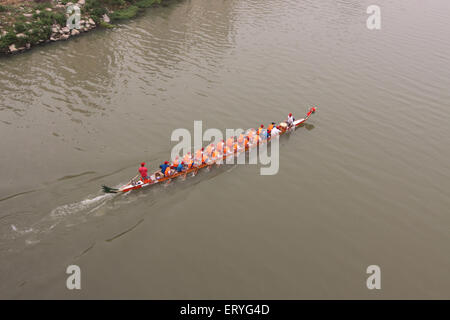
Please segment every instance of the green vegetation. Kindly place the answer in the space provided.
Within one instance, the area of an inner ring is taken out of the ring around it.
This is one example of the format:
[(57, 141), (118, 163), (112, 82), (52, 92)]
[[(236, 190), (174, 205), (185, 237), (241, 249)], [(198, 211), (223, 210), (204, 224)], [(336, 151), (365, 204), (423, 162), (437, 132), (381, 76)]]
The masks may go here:
[(112, 13), (110, 17), (112, 21), (124, 20), (129, 19), (135, 17), (138, 13), (140, 9), (140, 8), (134, 5), (132, 5), (124, 9), (118, 10), (113, 13)]
[(39, 3), (34, 6), (34, 9), (37, 10), (46, 10), (44, 9), (49, 8), (51, 7), (51, 3), (49, 2), (42, 2), (44, 3)]
[[(9, 46), (14, 45), (19, 50), (24, 47), (29, 47), (49, 40), (52, 36), (57, 40), (62, 37), (59, 32), (52, 33), (53, 26), (59, 28), (65, 26), (67, 21), (66, 12), (66, 8), (60, 6), (56, 6), (57, 1), (47, 0), (15, 0), (15, 1), (0, 5), (0, 54), (10, 52)], [(93, 19), (97, 26), (104, 28), (114, 28), (113, 22), (130, 19), (136, 16), (146, 8), (165, 3), (172, 0), (86, 0), (85, 6), (81, 6), (81, 19), (85, 21), (86, 31), (92, 28), (92, 23), (88, 23), (89, 18)], [(77, 0), (62, 0), (58, 2), (66, 5), (70, 1), (76, 4)], [(111, 23), (103, 22), (103, 17), (105, 14), (109, 16)], [(48, 12), (46, 8), (52, 8)]]
[(146, 8), (150, 7), (156, 3), (157, 4), (158, 4), (162, 1), (158, 0), (141, 0), (136, 2), (136, 6), (138, 6), (140, 8)]
[(8, 32), (6, 35), (1, 38), (0, 39), (0, 50), (4, 50), (8, 48), (9, 46), (13, 44), (18, 40), (15, 34), (16, 33)]
[(26, 31), (27, 29), (26, 25), (25, 24), (21, 22), (17, 22), (14, 26), (15, 31), (18, 33), (22, 33)]

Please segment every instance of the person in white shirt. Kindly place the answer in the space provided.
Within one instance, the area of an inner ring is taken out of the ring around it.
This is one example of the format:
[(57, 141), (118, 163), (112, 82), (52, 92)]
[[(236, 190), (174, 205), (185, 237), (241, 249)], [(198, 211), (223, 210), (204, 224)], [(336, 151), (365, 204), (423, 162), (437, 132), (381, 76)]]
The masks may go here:
[(277, 136), (280, 134), (281, 130), (279, 130), (279, 126), (274, 127), (271, 131), (271, 135), (272, 137)]
[(289, 113), (289, 115), (286, 122), (287, 122), (287, 123), (290, 128), (293, 124), (295, 120), (295, 119), (292, 115), (292, 113)]

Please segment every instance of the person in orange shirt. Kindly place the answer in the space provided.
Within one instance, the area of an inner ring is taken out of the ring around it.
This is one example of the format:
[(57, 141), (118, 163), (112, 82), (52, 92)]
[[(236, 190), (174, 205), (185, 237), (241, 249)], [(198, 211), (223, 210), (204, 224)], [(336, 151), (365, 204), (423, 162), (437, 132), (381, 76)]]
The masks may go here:
[(211, 144), (207, 146), (206, 151), (207, 155), (211, 155), (212, 152), (214, 147), (213, 148), (213, 144)]
[(176, 156), (173, 162), (172, 163), (171, 167), (172, 169), (176, 169), (178, 167), (179, 161), (179, 156)]
[(261, 135), (260, 134), (263, 130), (264, 129), (264, 125), (262, 123), (259, 129), (258, 127), (257, 135)]
[(249, 139), (247, 136), (244, 141), (244, 148), (247, 149), (249, 144)]
[(269, 137), (271, 136), (271, 132), (273, 129), (275, 124), (276, 123), (272, 122), (267, 129), (267, 136)]
[(224, 141), (223, 139), (217, 143), (216, 149), (219, 153), (223, 153)]
[(260, 136), (259, 135), (255, 135), (254, 138), (253, 144), (257, 144), (256, 145), (258, 144), (260, 140)]
[(192, 165), (193, 161), (192, 160), (191, 153), (189, 152), (184, 156), (183, 161), (187, 166), (189, 170), (190, 169)]
[(244, 142), (244, 135), (242, 134), (240, 134), (237, 141), (238, 141), (239, 145), (242, 146)]
[(218, 152), (215, 150), (214, 150), (211, 155), (211, 161), (216, 161), (218, 158)]
[(168, 167), (166, 168), (164, 173), (165, 177), (169, 177), (171, 174), (171, 169), (172, 168)]
[(233, 145), (234, 139), (234, 137), (231, 137), (227, 139), (226, 143), (228, 148), (231, 149)]
[(197, 151), (195, 154), (195, 165), (200, 165), (202, 163), (203, 159), (203, 151), (204, 149), (202, 148), (198, 150)]

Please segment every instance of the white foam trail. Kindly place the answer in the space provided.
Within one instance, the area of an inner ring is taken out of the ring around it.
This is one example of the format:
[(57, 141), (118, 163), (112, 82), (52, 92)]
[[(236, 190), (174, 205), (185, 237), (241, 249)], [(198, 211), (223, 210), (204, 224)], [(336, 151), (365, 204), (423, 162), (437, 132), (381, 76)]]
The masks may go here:
[[(63, 205), (56, 208), (51, 211), (50, 216), (54, 218), (71, 215), (84, 210), (87, 210), (94, 206), (101, 207), (98, 205), (115, 196), (112, 194), (104, 194), (91, 199), (85, 199), (79, 202)], [(91, 210), (91, 212), (95, 210)]]

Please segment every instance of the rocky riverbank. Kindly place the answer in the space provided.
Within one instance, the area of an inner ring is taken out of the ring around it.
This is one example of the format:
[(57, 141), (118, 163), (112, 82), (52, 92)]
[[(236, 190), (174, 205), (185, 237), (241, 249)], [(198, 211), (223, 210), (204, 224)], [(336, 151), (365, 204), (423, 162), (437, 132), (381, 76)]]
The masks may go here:
[[(112, 28), (114, 22), (135, 17), (145, 8), (161, 4), (169, 0), (78, 0), (78, 2), (70, 2), (66, 0), (36, 0), (32, 1), (16, 0), (5, 0), (0, 3), (0, 55), (14, 54), (28, 50), (35, 46), (40, 44), (64, 40), (71, 38), (100, 27), (107, 28)], [(80, 23), (74, 24), (75, 18)]]

